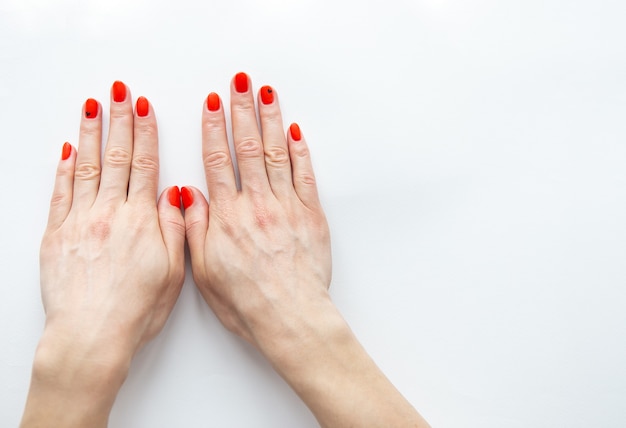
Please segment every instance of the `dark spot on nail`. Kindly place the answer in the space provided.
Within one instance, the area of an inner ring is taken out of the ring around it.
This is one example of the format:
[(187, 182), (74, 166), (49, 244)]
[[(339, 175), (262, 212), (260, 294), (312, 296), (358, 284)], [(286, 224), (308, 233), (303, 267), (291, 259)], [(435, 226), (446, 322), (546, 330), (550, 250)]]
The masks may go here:
[(86, 112), (86, 116), (89, 117), (91, 116), (91, 112)]
[(267, 91), (268, 93), (272, 93), (273, 92), (271, 88), (268, 88)]

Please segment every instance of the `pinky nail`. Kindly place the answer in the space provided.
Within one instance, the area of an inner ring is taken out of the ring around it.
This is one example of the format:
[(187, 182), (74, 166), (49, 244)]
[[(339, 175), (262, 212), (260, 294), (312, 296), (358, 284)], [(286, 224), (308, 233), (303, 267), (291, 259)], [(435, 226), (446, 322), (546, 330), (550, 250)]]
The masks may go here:
[(186, 209), (193, 204), (193, 195), (192, 191), (188, 188), (187, 187), (183, 187), (181, 188), (181, 192), (182, 202), (185, 209)]
[(215, 111), (219, 110), (220, 106), (220, 100), (219, 95), (213, 92), (212, 92), (208, 95), (207, 100), (207, 107), (209, 111)]
[(240, 93), (244, 93), (248, 91), (248, 77), (246, 73), (241, 72), (236, 74), (235, 79), (235, 87), (236, 91)]
[(180, 208), (181, 204), (180, 196), (181, 196), (180, 190), (178, 186), (174, 186), (169, 190), (168, 194), (168, 198), (171, 205), (175, 207)]
[(292, 123), (290, 126), (290, 132), (291, 136), (294, 141), (299, 141), (301, 138), (301, 132), (298, 124), (296, 123)]
[(149, 111), (149, 103), (148, 101), (145, 97), (141, 96), (137, 99), (136, 106), (136, 112), (139, 117), (144, 117), (148, 115)]
[(126, 98), (126, 86), (123, 82), (119, 81), (115, 81), (112, 88), (113, 98), (114, 102), (123, 102)]
[(66, 141), (63, 145), (62, 150), (62, 160), (66, 160), (70, 157), (72, 149), (72, 146), (67, 142)]
[(264, 86), (260, 89), (260, 93), (261, 99), (263, 104), (271, 104), (274, 100), (274, 96), (272, 87), (268, 85)]
[(91, 98), (90, 98), (86, 100), (85, 105), (85, 117), (91, 119), (97, 117), (99, 108), (98, 103), (95, 99)]

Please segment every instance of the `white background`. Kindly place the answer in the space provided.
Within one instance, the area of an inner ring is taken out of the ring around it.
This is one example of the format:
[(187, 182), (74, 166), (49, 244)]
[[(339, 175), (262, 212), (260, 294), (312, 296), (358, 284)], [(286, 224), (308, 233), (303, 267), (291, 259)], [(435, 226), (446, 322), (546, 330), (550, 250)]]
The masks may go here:
[[(622, 0), (406, 0), (348, 2), (268, 0), (150, 1), (0, 0), (0, 340), (0, 427), (17, 426), (29, 383), (31, 361), (44, 319), (39, 295), (38, 247), (45, 224), (55, 169), (64, 140), (76, 144), (81, 105), (88, 96), (98, 98), (107, 108), (110, 84), (118, 78), (128, 83), (134, 96), (145, 95), (153, 102), (160, 125), (161, 189), (171, 184), (205, 186), (200, 155), (200, 112), (207, 93), (214, 90), (227, 98), (230, 78), (241, 69), (249, 73), (256, 89), (267, 83), (276, 87), (287, 122), (298, 121), (309, 142), (333, 239), (334, 275), (331, 294), (360, 339), (389, 377), (434, 427), (625, 427), (626, 423), (626, 5)], [(315, 427), (315, 419), (254, 349), (224, 330), (197, 293), (187, 267), (187, 281), (164, 332), (137, 356), (111, 415), (111, 427)]]

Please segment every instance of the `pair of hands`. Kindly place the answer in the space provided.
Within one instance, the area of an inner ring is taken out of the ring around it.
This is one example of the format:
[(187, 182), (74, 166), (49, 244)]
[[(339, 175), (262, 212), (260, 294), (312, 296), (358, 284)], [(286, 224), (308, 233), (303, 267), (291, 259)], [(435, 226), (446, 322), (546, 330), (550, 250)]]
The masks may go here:
[(231, 82), (231, 108), (232, 130), (241, 183), (238, 191), (229, 148), (223, 102), (216, 93), (209, 94), (202, 108), (202, 156), (211, 202), (210, 207), (202, 193), (194, 187), (167, 187), (157, 200), (159, 165), (156, 113), (146, 98), (138, 98), (134, 109), (129, 87), (116, 81), (111, 89), (109, 135), (101, 156), (102, 106), (92, 98), (85, 102), (81, 121), (78, 151), (66, 142), (57, 171), (48, 224), (41, 246), (41, 288), (46, 317), (45, 329), (36, 356), (35, 367), (50, 376), (83, 381), (85, 388), (99, 388), (104, 383), (111, 401), (124, 380), (134, 353), (162, 329), (180, 293), (185, 271), (184, 249), (185, 237), (189, 245), (194, 279), (202, 295), (224, 325), (265, 352), (263, 338), (272, 337), (274, 329), (315, 299), (326, 299), (331, 273), (329, 231), (317, 194), (308, 148), (296, 123), (285, 136), (278, 99), (272, 88), (265, 85), (258, 93), (259, 130), (250, 78), (241, 72)]
[(204, 298), (227, 328), (259, 347), (255, 332), (271, 319), (267, 311), (295, 310), (313, 296), (324, 297), (330, 282), (331, 261), (328, 227), (318, 199), (308, 148), (296, 123), (291, 126), (286, 138), (276, 93), (268, 85), (261, 88), (257, 101), (262, 130), (258, 130), (255, 103), (249, 77), (239, 72), (231, 83), (232, 130), (242, 187), (238, 191), (227, 139), (224, 105), (217, 94), (210, 93), (202, 110), (202, 151), (211, 205), (197, 188), (183, 187), (184, 217), (180, 210), (181, 193), (177, 187), (166, 188), (156, 203), (159, 167), (156, 114), (146, 98), (138, 98), (134, 112), (129, 88), (122, 82), (115, 82), (111, 90), (110, 125), (106, 146), (101, 157), (102, 111), (100, 104), (90, 98), (85, 104), (81, 121), (79, 150), (64, 144), (51, 203), (49, 222), (41, 246), (41, 284), (47, 332), (83, 353), (76, 356), (103, 364), (127, 364), (138, 349), (161, 330), (175, 304), (184, 279), (184, 237), (189, 243), (194, 280)]
[(162, 329), (178, 297), (184, 278), (184, 242), (188, 242), (194, 279), (204, 299), (226, 327), (257, 347), (312, 411), (322, 426), (427, 427), (425, 421), (393, 386), (365, 352), (330, 299), (331, 258), (328, 227), (318, 197), (309, 151), (296, 123), (285, 133), (276, 94), (270, 86), (261, 87), (257, 99), (260, 129), (250, 79), (242, 72), (231, 80), (230, 101), (232, 131), (241, 184), (238, 191), (228, 143), (223, 103), (217, 94), (208, 95), (202, 111), (202, 155), (211, 205), (196, 187), (166, 187), (156, 203), (159, 166), (155, 112), (146, 98), (138, 97), (134, 110), (129, 88), (121, 82), (115, 82), (111, 90), (110, 125), (106, 146), (101, 156), (102, 106), (91, 98), (84, 104), (78, 151), (66, 142), (58, 168), (48, 223), (41, 247), (41, 288), (47, 322), (36, 353), (22, 426), (106, 427), (109, 414), (136, 351)]

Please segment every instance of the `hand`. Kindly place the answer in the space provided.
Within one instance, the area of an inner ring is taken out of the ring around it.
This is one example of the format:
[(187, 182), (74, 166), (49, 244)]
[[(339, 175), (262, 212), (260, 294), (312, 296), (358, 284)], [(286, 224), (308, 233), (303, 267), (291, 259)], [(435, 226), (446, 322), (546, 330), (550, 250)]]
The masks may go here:
[(194, 188), (182, 188), (186, 225), (194, 278), (204, 298), (226, 327), (262, 349), (265, 343), (258, 335), (271, 336), (278, 328), (282, 329), (292, 316), (298, 316), (318, 301), (328, 301), (328, 289), (331, 278), (331, 262), (329, 230), (318, 196), (308, 148), (296, 124), (291, 125), (289, 134), (285, 136), (277, 94), (268, 86), (261, 88), (258, 101), (262, 132), (257, 127), (255, 104), (248, 76), (240, 72), (231, 83), (231, 103), (234, 143), (241, 180), (241, 191), (238, 191), (227, 139), (224, 108), (217, 94), (210, 94), (203, 109), (203, 157), (210, 198), (210, 208), (200, 191)]
[(285, 138), (277, 95), (269, 86), (261, 87), (258, 102), (261, 130), (257, 126), (255, 104), (247, 74), (239, 73), (231, 84), (231, 113), (234, 144), (241, 180), (241, 190), (237, 190), (234, 169), (228, 146), (223, 106), (217, 94), (210, 94), (203, 109), (203, 157), (210, 199), (210, 206), (197, 188), (183, 188), (181, 192), (185, 211), (186, 232), (191, 255), (194, 279), (203, 297), (226, 327), (255, 345), (309, 407), (323, 427), (428, 427), (426, 423), (386, 378), (363, 349), (332, 302), (327, 291), (331, 280), (331, 263), (329, 231), (318, 197), (309, 151), (298, 126), (292, 123)]
[(139, 97), (134, 115), (129, 89), (122, 82), (116, 82), (112, 88), (110, 129), (101, 167), (101, 144), (102, 122), (101, 106), (92, 98), (85, 103), (81, 121), (79, 150), (64, 144), (51, 203), (48, 225), (41, 246), (41, 289), (46, 318), (45, 329), (36, 354), (32, 382), (22, 426), (29, 426), (44, 418), (47, 424), (57, 426), (104, 426), (117, 391), (125, 378), (130, 361), (137, 350), (161, 330), (175, 303), (184, 279), (184, 222), (180, 209), (180, 193), (177, 187), (166, 189), (156, 204), (159, 166), (157, 144), (157, 126), (154, 112), (147, 99)]

